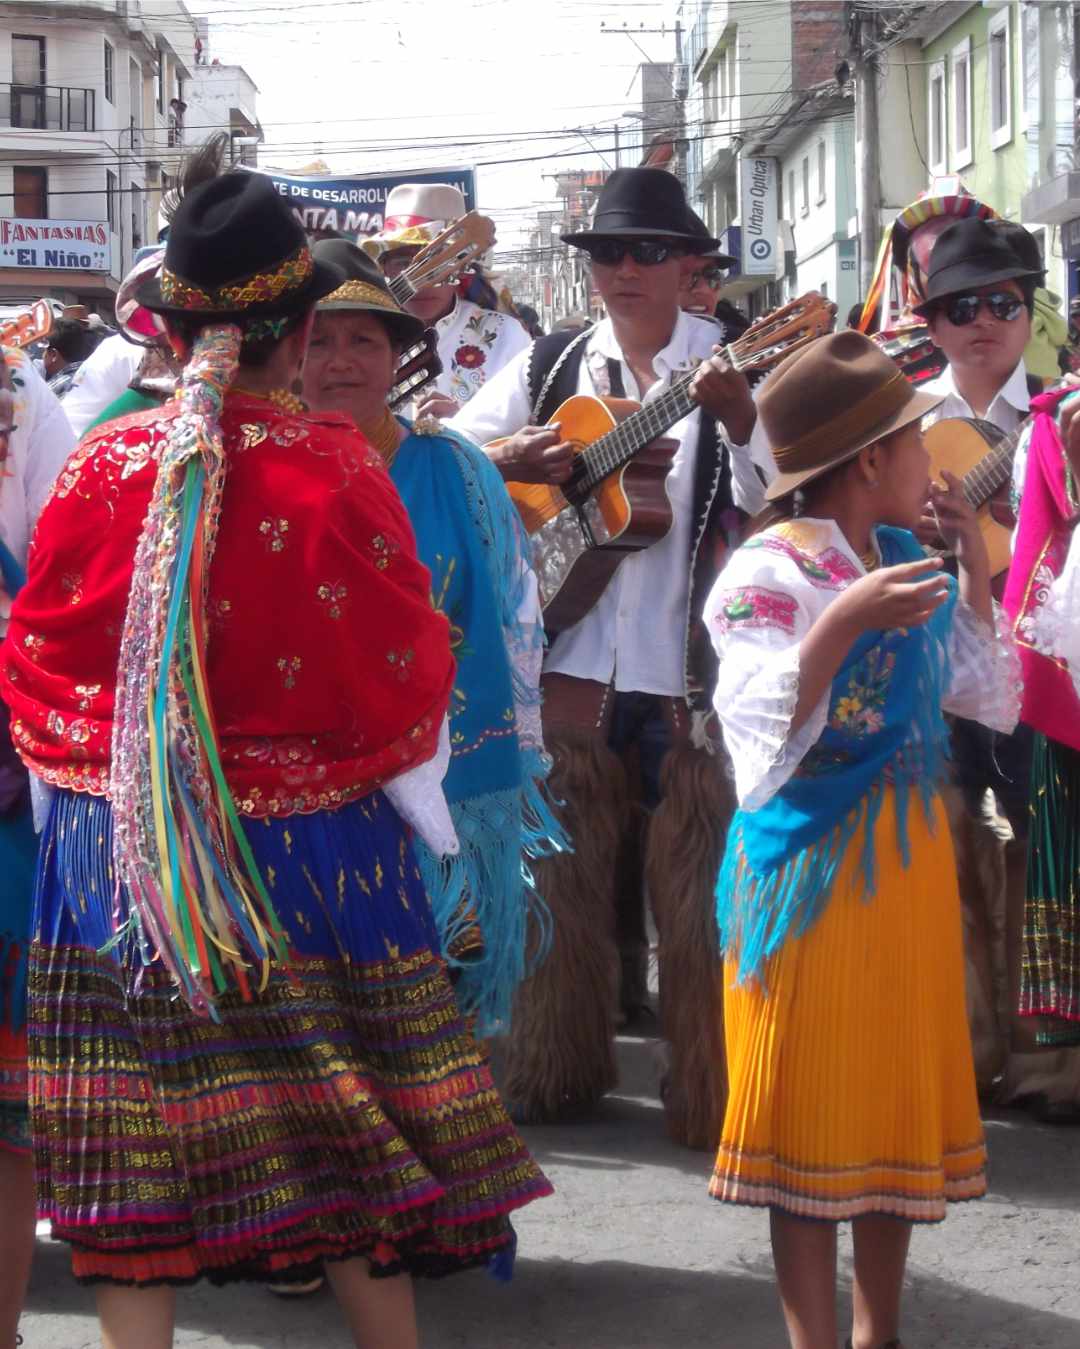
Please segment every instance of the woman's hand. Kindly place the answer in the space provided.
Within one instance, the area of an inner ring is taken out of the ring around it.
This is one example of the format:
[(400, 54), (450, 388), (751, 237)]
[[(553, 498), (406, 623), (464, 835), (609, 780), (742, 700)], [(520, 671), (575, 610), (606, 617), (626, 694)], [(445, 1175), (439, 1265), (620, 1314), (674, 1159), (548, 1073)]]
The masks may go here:
[(964, 494), (962, 481), (947, 470), (942, 471), (944, 486), (934, 483), (931, 488), (931, 505), (938, 524), (939, 531), (948, 549), (955, 554), (959, 566), (969, 573), (980, 578), (989, 575), (989, 559), (984, 539), (973, 507)]
[(835, 618), (850, 628), (853, 638), (864, 631), (917, 627), (926, 623), (949, 595), (948, 579), (943, 572), (941, 558), (927, 559), (878, 569), (855, 582), (842, 593), (826, 613), (834, 612)]

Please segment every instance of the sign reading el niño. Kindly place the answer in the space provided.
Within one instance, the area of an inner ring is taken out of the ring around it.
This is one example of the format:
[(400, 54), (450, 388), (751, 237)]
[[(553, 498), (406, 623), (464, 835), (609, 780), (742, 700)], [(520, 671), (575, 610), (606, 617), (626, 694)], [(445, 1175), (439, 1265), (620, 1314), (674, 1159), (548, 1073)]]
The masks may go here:
[(37, 269), (109, 272), (111, 263), (111, 252), (108, 226), (105, 222), (0, 218), (0, 267), (31, 268)]
[(435, 170), (408, 171), (376, 176), (311, 176), (289, 175), (272, 170), (256, 170), (267, 174), (280, 194), (288, 198), (298, 211), (307, 231), (332, 230), (354, 239), (370, 237), (382, 230), (386, 197), (393, 188), (406, 183), (450, 184), (462, 190), (468, 211), (476, 207), (475, 171), (467, 167)]
[(777, 200), (777, 163), (776, 158), (745, 156), (740, 159), (739, 204), (742, 248), (741, 269), (744, 274), (775, 278), (777, 270), (778, 205)]

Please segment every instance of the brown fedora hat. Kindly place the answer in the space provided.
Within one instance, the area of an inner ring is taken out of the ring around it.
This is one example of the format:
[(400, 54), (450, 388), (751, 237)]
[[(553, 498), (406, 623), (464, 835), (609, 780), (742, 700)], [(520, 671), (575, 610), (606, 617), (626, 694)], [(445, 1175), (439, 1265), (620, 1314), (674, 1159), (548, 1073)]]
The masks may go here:
[(896, 365), (866, 336), (853, 330), (843, 330), (817, 339), (786, 358), (763, 385), (756, 406), (768, 437), (779, 474), (767, 491), (768, 501), (782, 497), (856, 455), (863, 448), (922, 417), (941, 403), (943, 398), (915, 391)]

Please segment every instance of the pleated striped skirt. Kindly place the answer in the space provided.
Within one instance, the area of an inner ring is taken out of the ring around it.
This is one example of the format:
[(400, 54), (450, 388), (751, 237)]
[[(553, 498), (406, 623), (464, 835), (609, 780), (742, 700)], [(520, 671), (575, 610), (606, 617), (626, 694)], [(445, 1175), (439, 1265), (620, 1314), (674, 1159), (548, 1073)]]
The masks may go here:
[(58, 792), (43, 836), (30, 963), (29, 1016), (30, 1097), (40, 1213), (73, 1249), (73, 1271), (81, 1280), (144, 1284), (304, 1277), (328, 1260), (364, 1257), (375, 1274), (441, 1275), (479, 1264), (508, 1276), (515, 1242), (509, 1214), (552, 1190), (503, 1109), (485, 1059), (462, 1019), (440, 955), (430, 905), (405, 827), (381, 792), (334, 811), (247, 823), (247, 836), (286, 933), (290, 958), (250, 1000), (223, 994), (217, 1022), (193, 1015), (158, 964), (142, 970), (124, 942), (107, 945), (128, 903), (111, 882), (111, 805), (86, 794)]
[(735, 983), (735, 961), (725, 964), (724, 1013), (730, 1092), (710, 1193), (721, 1201), (775, 1207), (796, 1215), (836, 1221), (876, 1212), (914, 1221), (939, 1221), (949, 1201), (976, 1198), (985, 1192), (985, 1156), (966, 1013), (960, 906), (951, 840), (943, 805), (936, 801), (932, 824), (914, 802), (908, 816), (912, 861), (906, 870), (900, 862), (892, 800), (886, 800), (876, 825), (877, 889), (865, 899), (857, 886), (862, 839), (855, 836), (821, 917), (802, 937), (790, 938), (766, 968), (764, 982)]

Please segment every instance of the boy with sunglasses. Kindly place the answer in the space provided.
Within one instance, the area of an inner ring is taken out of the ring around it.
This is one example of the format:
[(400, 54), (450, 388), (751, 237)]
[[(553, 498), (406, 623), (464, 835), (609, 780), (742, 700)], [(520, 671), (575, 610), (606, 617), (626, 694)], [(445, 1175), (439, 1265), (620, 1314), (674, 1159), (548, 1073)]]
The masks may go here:
[[(715, 251), (719, 243), (691, 213), (677, 178), (661, 169), (616, 169), (600, 192), (592, 227), (562, 237), (590, 256), (593, 283), (608, 316), (583, 334), (555, 333), (538, 341), (477, 393), (450, 424), (482, 444), (508, 437), (491, 457), (508, 481), (564, 483), (570, 477), (574, 453), (547, 422), (564, 399), (580, 393), (651, 401), (684, 372), (698, 366), (691, 392), (698, 408), (666, 433), (678, 443), (666, 484), (674, 519), (666, 538), (624, 561), (589, 614), (551, 639), (543, 674), (545, 741), (556, 762), (550, 788), (574, 840), (575, 852), (541, 862), (536, 881), (553, 914), (554, 934), (550, 956), (521, 988), (508, 1050), (507, 1094), (528, 1118), (552, 1118), (592, 1105), (615, 1081), (613, 1042), (620, 966), (623, 1015), (632, 1016), (647, 1002), (643, 872), (648, 868), (651, 903), (671, 954), (671, 903), (701, 911), (693, 930), (707, 930), (728, 790), (717, 761), (690, 747), (691, 727), (703, 724), (714, 677), (698, 660), (711, 649), (699, 620), (727, 541), (737, 536), (739, 522), (762, 509), (772, 459), (765, 445), (749, 447), (757, 415), (746, 379), (717, 354), (717, 325), (679, 310), (683, 265)], [(694, 1026), (710, 1024), (714, 971), (710, 970)], [(713, 1110), (711, 1083), (696, 1088)], [(665, 1023), (668, 1019), (671, 981), (665, 979)]]
[[(968, 816), (958, 827), (968, 832), (967, 842), (958, 839), (962, 874), (965, 854), (973, 863), (963, 885), (972, 975), (978, 986), (997, 994), (996, 1054), (980, 1055), (981, 1087), (987, 1088), (988, 1065), (1002, 1072), (995, 1094), (999, 1103), (1027, 1103), (1040, 1118), (1061, 1123), (1080, 1123), (1080, 1107), (1071, 1101), (1066, 1053), (1048, 1054), (1036, 1046), (1034, 1021), (1018, 1015), (1027, 866), (1032, 734), (1024, 724), (1011, 736), (996, 735), (973, 723), (957, 719), (953, 728), (953, 764)], [(944, 401), (926, 420), (976, 416), (1012, 435), (1028, 417), (1030, 398), (1041, 391), (1041, 381), (1027, 375), (1022, 354), (1030, 338), (1035, 289), (1042, 284), (1043, 268), (1036, 241), (1024, 228), (1011, 222), (963, 219), (943, 230), (930, 255), (925, 301), (914, 310), (926, 320), (933, 339), (950, 361), (942, 375), (923, 386), (928, 393), (944, 395)], [(987, 810), (987, 789), (993, 791), (997, 812)]]

